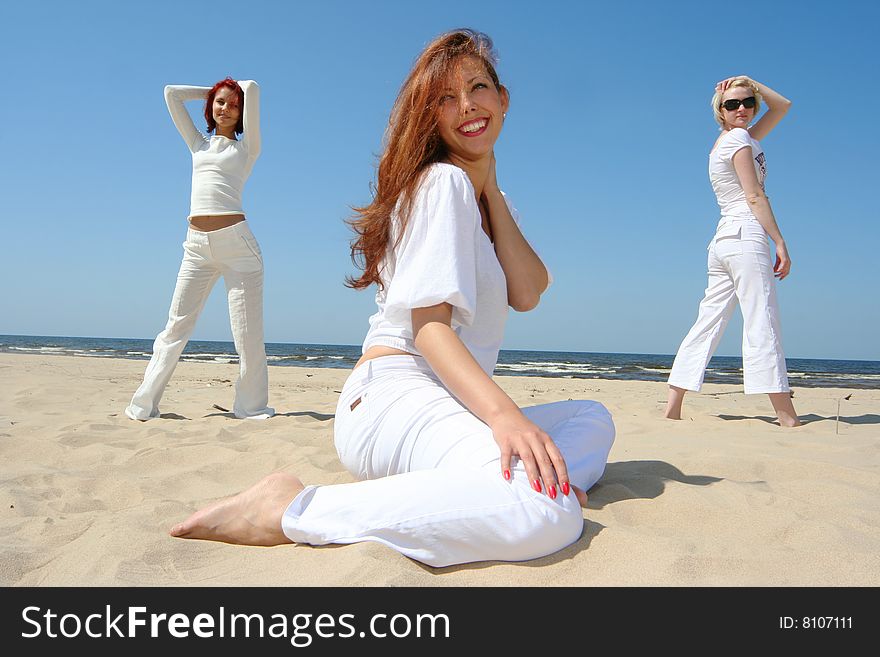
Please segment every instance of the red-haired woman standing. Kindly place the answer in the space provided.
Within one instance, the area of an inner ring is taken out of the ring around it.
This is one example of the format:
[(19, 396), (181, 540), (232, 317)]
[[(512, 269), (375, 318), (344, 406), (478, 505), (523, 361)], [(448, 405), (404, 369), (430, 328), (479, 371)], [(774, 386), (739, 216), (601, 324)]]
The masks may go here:
[[(275, 413), (268, 405), (268, 375), (263, 334), (263, 262), (259, 247), (246, 221), (242, 203), (243, 187), (261, 150), (259, 122), (259, 88), (255, 81), (226, 78), (212, 87), (186, 86), (165, 86), (165, 99), (172, 118), (192, 155), (193, 167), (190, 216), (183, 257), (165, 329), (157, 336), (143, 382), (124, 411), (131, 419), (146, 420), (159, 416), (159, 402), (213, 285), (221, 275), (226, 284), (233, 339), (240, 358), (240, 375), (236, 384), (233, 412), (237, 418), (267, 418)], [(193, 123), (184, 105), (185, 101), (204, 101), (208, 135), (202, 134)]]
[(550, 554), (576, 541), (582, 533), (584, 492), (600, 478), (615, 434), (610, 414), (601, 404), (589, 401), (567, 401), (520, 409), (492, 379), (509, 306), (522, 312), (534, 308), (550, 282), (548, 272), (520, 231), (516, 211), (497, 186), (494, 150), (509, 103), (508, 91), (498, 81), (490, 39), (478, 32), (459, 30), (436, 38), (419, 57), (395, 103), (379, 168), (376, 195), (352, 223), (358, 235), (352, 250), (364, 273), (348, 282), (357, 289), (377, 284), (377, 312), (371, 317), (362, 357), (342, 389), (335, 417), (335, 443), (342, 462), (360, 482), (307, 488), (293, 475), (275, 473), (243, 493), (208, 507), (171, 529), (174, 536), (251, 544), (380, 542), (429, 565), (440, 566), (483, 560), (525, 560)]

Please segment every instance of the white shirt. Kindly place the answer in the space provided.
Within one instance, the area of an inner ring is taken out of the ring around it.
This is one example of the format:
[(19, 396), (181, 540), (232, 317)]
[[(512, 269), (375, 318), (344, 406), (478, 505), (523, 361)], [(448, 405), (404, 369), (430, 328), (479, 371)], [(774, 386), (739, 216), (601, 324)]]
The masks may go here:
[(259, 88), (256, 82), (244, 79), (238, 82), (244, 93), (244, 103), (242, 120), (244, 131), (240, 140), (234, 140), (220, 135), (206, 136), (197, 129), (184, 105), (186, 100), (205, 100), (210, 87), (171, 85), (165, 86), (165, 100), (174, 123), (192, 154), (193, 166), (190, 216), (243, 214), (242, 197), (243, 189), (261, 149), (259, 122)]
[[(370, 326), (362, 348), (363, 352), (373, 345), (388, 346), (420, 356), (413, 340), (411, 309), (448, 303), (453, 307), (451, 326), (484, 371), (491, 376), (501, 347), (508, 310), (506, 279), (491, 241), (482, 228), (481, 217), (473, 186), (465, 172), (452, 164), (436, 163), (427, 168), (415, 194), (411, 212), (402, 239), (393, 247), (399, 231), (400, 218), (396, 210), (392, 217), (392, 231), (390, 246), (380, 271), (380, 277), (384, 285), (376, 294), (377, 311), (369, 320)], [(518, 221), (518, 214), (505, 197), (514, 220)]]
[(728, 216), (741, 217), (754, 217), (747, 201), (746, 196), (734, 167), (733, 155), (744, 147), (750, 147), (758, 180), (763, 189), (766, 175), (766, 170), (764, 153), (759, 142), (751, 137), (747, 130), (740, 128), (734, 128), (722, 136), (709, 158), (709, 177), (719, 205), (722, 217)]

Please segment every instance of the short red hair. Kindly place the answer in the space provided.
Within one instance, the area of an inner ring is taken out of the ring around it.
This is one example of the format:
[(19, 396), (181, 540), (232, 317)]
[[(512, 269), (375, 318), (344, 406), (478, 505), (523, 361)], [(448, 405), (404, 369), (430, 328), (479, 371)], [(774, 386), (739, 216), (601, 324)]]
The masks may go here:
[(240, 113), (238, 121), (235, 128), (235, 134), (242, 134), (244, 131), (243, 124), (244, 102), (244, 92), (236, 81), (230, 77), (226, 78), (216, 83), (208, 93), (204, 111), (208, 132), (213, 132), (216, 128), (216, 123), (213, 117), (212, 107), (217, 93), (220, 89), (225, 87), (237, 92)]

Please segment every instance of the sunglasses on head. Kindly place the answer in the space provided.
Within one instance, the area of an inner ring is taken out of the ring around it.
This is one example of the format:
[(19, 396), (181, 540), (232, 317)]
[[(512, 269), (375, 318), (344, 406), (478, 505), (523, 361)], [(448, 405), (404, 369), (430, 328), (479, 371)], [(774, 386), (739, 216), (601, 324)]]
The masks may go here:
[(741, 105), (747, 109), (755, 108), (756, 104), (756, 98), (753, 96), (742, 99), (729, 99), (722, 102), (721, 106), (728, 111), (733, 111), (739, 108)]

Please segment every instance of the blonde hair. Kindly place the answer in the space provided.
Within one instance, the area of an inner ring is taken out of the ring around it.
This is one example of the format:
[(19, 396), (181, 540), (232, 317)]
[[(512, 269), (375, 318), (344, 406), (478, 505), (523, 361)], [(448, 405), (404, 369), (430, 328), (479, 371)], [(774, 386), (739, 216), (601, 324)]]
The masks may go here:
[(762, 97), (755, 83), (745, 77), (738, 77), (732, 81), (724, 92), (720, 92), (716, 91), (711, 100), (711, 104), (716, 122), (723, 128), (725, 124), (722, 103), (723, 94), (730, 89), (741, 87), (748, 87), (753, 93), (756, 100), (756, 104), (754, 110), (754, 116), (757, 116), (761, 106)]

